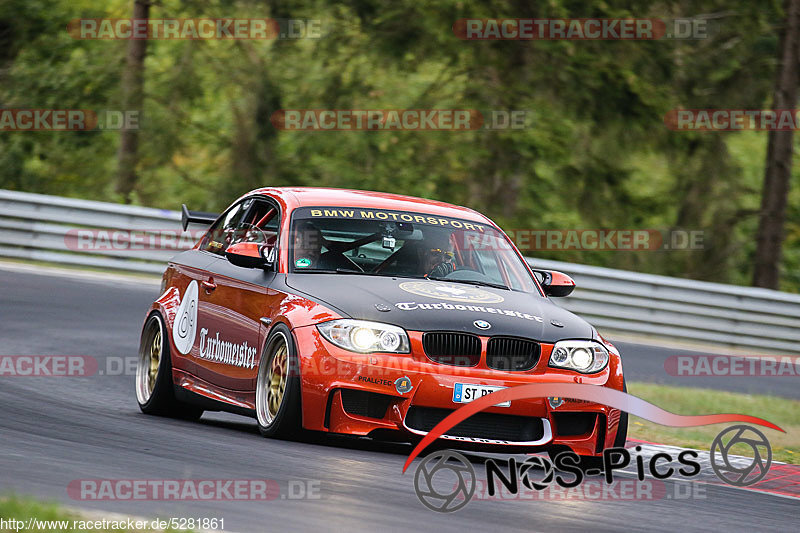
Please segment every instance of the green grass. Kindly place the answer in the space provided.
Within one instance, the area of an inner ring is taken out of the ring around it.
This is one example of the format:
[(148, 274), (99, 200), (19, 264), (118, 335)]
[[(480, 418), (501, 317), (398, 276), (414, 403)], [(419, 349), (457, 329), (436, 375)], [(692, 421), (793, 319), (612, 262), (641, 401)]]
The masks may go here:
[[(81, 528), (80, 521), (95, 522), (102, 519), (101, 515), (93, 512), (91, 516), (84, 516), (79, 512), (63, 508), (60, 504), (39, 501), (29, 497), (22, 497), (12, 494), (7, 494), (0, 498), (0, 517), (7, 523), (0, 522), (0, 533), (9, 533), (19, 531), (46, 531), (64, 533), (82, 533), (89, 530), (95, 533), (119, 533), (124, 532), (135, 533), (148, 533), (155, 531), (149, 528), (132, 530), (124, 529), (98, 529), (93, 527)], [(16, 530), (8, 523), (9, 519), (15, 519), (24, 523)], [(67, 521), (68, 525), (64, 528), (54, 524), (42, 524), (41, 521), (60, 522)], [(28, 522), (31, 518), (39, 520), (39, 528), (34, 524), (32, 529), (28, 530)], [(107, 518), (107, 520), (118, 520), (122, 522), (122, 518)], [(170, 528), (164, 531), (178, 531)], [(76, 525), (75, 521), (79, 521)]]
[[(757, 416), (780, 426), (787, 433), (757, 426), (768, 438), (773, 450), (773, 460), (800, 465), (800, 401), (773, 396), (744, 394), (705, 389), (669, 386), (631, 382), (628, 386), (628, 392), (670, 412), (686, 415), (733, 413)], [(715, 436), (731, 424), (720, 424), (690, 428), (675, 428), (656, 424), (637, 417), (631, 417), (629, 425), (629, 437), (665, 444), (708, 450)]]
[[(16, 497), (12, 495), (0, 499), (0, 517), (7, 521), (12, 518), (26, 522), (30, 518), (35, 518), (44, 521), (60, 521), (67, 520), (71, 522), (80, 518), (77, 514), (71, 513), (62, 509), (57, 504), (39, 502), (32, 499)], [(0, 531), (5, 532), (16, 531), (12, 528), (8, 528), (9, 524), (2, 524), (7, 527), (0, 527)], [(78, 531), (70, 528), (63, 531)], [(20, 529), (20, 531), (27, 528), (27, 524)]]

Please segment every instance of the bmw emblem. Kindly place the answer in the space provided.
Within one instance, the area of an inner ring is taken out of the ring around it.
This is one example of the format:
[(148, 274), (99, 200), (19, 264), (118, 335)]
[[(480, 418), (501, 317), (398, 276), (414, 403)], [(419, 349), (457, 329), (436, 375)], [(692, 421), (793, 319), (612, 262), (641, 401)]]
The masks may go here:
[(404, 394), (412, 390), (414, 388), (409, 377), (403, 376), (405, 377), (398, 378), (395, 382), (395, 386), (398, 393)]
[(474, 326), (482, 330), (487, 330), (491, 328), (491, 324), (489, 322), (482, 320), (477, 320), (473, 322)]

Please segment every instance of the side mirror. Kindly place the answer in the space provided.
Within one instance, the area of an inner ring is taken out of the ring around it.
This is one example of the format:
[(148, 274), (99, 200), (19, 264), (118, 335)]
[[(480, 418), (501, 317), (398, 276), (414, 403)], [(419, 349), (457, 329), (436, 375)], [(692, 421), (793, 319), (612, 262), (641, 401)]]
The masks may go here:
[(234, 265), (246, 268), (265, 268), (270, 267), (274, 264), (275, 260), (276, 251), (275, 247), (268, 247), (258, 243), (252, 242), (240, 242), (230, 246), (225, 250), (225, 255), (229, 262)]
[(572, 293), (575, 287), (575, 282), (571, 277), (563, 273), (557, 271), (541, 270), (532, 270), (537, 277), (546, 295), (550, 297), (565, 297)]

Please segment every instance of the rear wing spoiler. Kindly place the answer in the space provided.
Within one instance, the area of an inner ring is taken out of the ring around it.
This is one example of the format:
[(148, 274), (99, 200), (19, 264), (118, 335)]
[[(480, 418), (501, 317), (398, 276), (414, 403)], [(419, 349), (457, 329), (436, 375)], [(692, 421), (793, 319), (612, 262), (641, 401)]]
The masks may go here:
[(194, 211), (189, 211), (186, 205), (182, 203), (182, 214), (181, 219), (182, 227), (184, 231), (187, 229), (189, 223), (194, 223), (209, 226), (218, 218), (219, 214), (206, 212)]

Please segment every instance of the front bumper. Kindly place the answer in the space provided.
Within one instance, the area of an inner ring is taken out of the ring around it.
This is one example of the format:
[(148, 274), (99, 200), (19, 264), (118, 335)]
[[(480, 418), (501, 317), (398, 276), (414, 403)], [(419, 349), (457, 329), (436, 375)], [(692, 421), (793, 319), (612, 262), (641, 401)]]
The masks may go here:
[[(391, 431), (412, 439), (422, 437), (440, 420), (464, 404), (453, 402), (453, 389), (457, 383), (507, 387), (539, 382), (587, 383), (622, 390), (622, 371), (618, 356), (613, 354), (607, 368), (591, 377), (566, 370), (549, 368), (547, 364), (553, 344), (542, 344), (538, 363), (528, 371), (501, 371), (488, 368), (485, 363), (486, 337), (482, 337), (482, 356), (478, 366), (460, 367), (433, 362), (424, 355), (421, 332), (408, 332), (411, 345), (411, 354), (359, 354), (340, 349), (322, 338), (315, 326), (295, 328), (294, 333), (299, 359), (302, 389), (303, 425), (306, 429), (353, 435), (374, 436)], [(567, 398), (558, 407), (552, 408), (545, 397), (512, 401), (509, 407), (493, 406), (456, 426), (440, 439), (472, 444), (533, 449), (560, 445), (568, 447), (580, 455), (597, 455), (616, 435), (620, 412), (607, 406)], [(406, 380), (410, 388), (400, 386)]]

